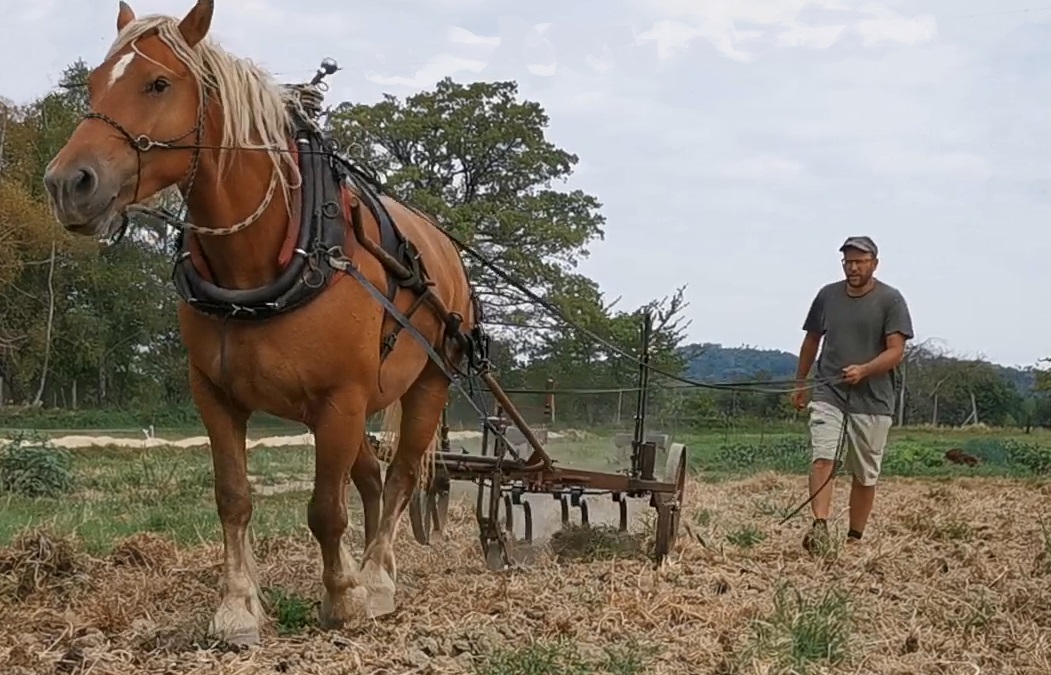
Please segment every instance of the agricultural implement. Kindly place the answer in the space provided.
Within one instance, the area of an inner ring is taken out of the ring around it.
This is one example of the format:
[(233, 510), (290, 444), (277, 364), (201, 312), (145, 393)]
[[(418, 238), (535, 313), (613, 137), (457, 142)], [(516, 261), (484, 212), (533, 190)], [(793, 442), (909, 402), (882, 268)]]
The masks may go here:
[[(588, 498), (607, 494), (619, 507), (619, 531), (629, 530), (628, 499), (648, 498), (657, 515), (653, 555), (658, 562), (666, 557), (676, 540), (683, 502), (687, 462), (686, 446), (676, 443), (666, 450), (661, 475), (657, 476), (658, 444), (645, 435), (652, 319), (647, 313), (643, 320), (636, 406), (629, 467), (620, 473), (590, 471), (558, 466), (505, 392), (488, 372), (479, 373), (496, 400), (495, 410), (482, 423), (481, 454), (452, 451), (447, 420), (443, 413), (439, 448), (429, 483), (415, 491), (409, 505), (413, 535), (420, 544), (429, 545), (433, 534), (442, 532), (446, 526), (452, 481), (470, 481), (478, 485), (475, 509), (482, 552), (489, 569), (496, 571), (515, 565), (514, 546), (520, 541), (533, 543), (533, 515), (531, 503), (522, 498), (527, 494), (545, 494), (560, 502), (562, 525), (569, 525), (571, 510), (578, 509), (582, 526), (590, 525)], [(506, 436), (512, 425), (520, 432), (531, 454), (524, 458)], [(515, 511), (521, 509), (524, 537), (519, 541), (514, 534)], [(554, 407), (554, 393), (546, 393), (545, 411), (549, 416)]]

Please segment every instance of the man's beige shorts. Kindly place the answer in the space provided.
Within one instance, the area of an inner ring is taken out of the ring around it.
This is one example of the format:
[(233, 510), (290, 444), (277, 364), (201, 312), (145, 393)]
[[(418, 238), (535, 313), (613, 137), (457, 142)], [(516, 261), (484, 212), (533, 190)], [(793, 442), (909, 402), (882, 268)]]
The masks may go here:
[[(870, 486), (875, 485), (880, 475), (882, 460), (892, 422), (892, 416), (851, 413), (843, 449), (840, 455), (845, 466), (862, 485)], [(810, 413), (809, 428), (811, 442), (812, 460), (823, 459), (831, 461), (835, 459), (842, 435), (843, 413), (833, 405), (822, 402), (811, 402), (809, 406)]]

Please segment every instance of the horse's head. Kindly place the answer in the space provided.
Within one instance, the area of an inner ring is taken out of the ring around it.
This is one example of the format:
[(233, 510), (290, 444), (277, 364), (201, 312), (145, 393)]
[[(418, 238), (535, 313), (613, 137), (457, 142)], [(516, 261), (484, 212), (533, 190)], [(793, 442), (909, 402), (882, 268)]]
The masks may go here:
[(47, 167), (44, 180), (56, 219), (72, 233), (108, 238), (121, 226), (123, 209), (189, 177), (198, 159), (196, 147), (204, 142), (204, 87), (194, 50), (210, 30), (214, 1), (200, 0), (181, 21), (171, 17), (150, 16), (137, 19), (129, 5), (121, 1), (117, 18), (118, 35), (101, 65), (92, 70), (87, 83), (91, 110)]

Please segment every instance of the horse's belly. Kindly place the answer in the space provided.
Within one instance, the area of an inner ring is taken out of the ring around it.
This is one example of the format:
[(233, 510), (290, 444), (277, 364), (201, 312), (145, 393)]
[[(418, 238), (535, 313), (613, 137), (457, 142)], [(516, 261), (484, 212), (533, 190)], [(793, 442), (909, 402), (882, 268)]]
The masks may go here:
[(315, 391), (332, 386), (329, 375), (334, 369), (331, 364), (322, 363), (322, 355), (308, 350), (298, 351), (287, 345), (238, 340), (236, 336), (227, 336), (225, 348), (210, 354), (202, 368), (208, 378), (234, 400), (244, 407), (294, 419), (301, 419)]
[(261, 323), (244, 325), (228, 324), (224, 329), (214, 321), (189, 315), (183, 328), (191, 362), (210, 381), (240, 405), (248, 409), (263, 411), (286, 418), (303, 421), (313, 405), (327, 396), (352, 387), (366, 375), (372, 364), (354, 349), (356, 334), (344, 322), (311, 317), (313, 305), (296, 312)]

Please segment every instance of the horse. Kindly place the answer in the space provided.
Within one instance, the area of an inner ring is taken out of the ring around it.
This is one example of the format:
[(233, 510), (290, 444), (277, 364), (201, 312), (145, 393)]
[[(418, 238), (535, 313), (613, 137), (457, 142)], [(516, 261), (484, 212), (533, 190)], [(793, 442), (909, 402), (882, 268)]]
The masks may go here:
[[(331, 141), (309, 113), (309, 91), (277, 83), (267, 71), (223, 49), (209, 37), (214, 1), (198, 0), (185, 16), (137, 15), (125, 1), (118, 4), (117, 35), (102, 62), (88, 74), (89, 111), (48, 165), (43, 179), (56, 221), (69, 232), (102, 240), (124, 233), (130, 212), (150, 209), (150, 200), (164, 190), (177, 189), (187, 210), (172, 276), (179, 295), (178, 320), (192, 397), (210, 441), (216, 506), (225, 546), (220, 601), (209, 624), (211, 634), (232, 645), (258, 644), (265, 615), (260, 602), (256, 566), (247, 533), (253, 507), (247, 473), (246, 424), (257, 410), (306, 425), (315, 437), (315, 473), (306, 516), (323, 564), (319, 622), (323, 628), (336, 628), (361, 615), (371, 618), (394, 612), (397, 571), (393, 546), (401, 514), (434, 458), (440, 421), (455, 370), (483, 350), (479, 306), (457, 248), (432, 217), (384, 193), (377, 182), (332, 149)], [(348, 475), (363, 502), (364, 548), (359, 566), (346, 545)], [(366, 435), (367, 420), (382, 414), (383, 438), (397, 438), (374, 450)], [(380, 459), (390, 461), (383, 480)]]

